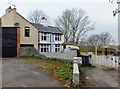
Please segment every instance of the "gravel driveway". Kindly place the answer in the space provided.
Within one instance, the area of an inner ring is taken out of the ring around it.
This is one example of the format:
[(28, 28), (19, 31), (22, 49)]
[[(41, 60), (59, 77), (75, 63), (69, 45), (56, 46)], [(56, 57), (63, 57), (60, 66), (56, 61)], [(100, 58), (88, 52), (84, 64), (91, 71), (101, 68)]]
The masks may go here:
[[(3, 59), (2, 64), (2, 87), (62, 87), (62, 86), (57, 80), (53, 80), (49, 78), (48, 73), (48, 72), (35, 68), (39, 66), (35, 64), (25, 64), (24, 65), (23, 60), (15, 59), (15, 58), (13, 59)], [(39, 63), (39, 65), (41, 65), (44, 63)]]
[(87, 79), (91, 82), (91, 85), (92, 83), (94, 87), (118, 87), (118, 71), (116, 70), (112, 70), (106, 71), (102, 69), (105, 67), (99, 66), (96, 67), (91, 69), (89, 69), (86, 71), (86, 75)]

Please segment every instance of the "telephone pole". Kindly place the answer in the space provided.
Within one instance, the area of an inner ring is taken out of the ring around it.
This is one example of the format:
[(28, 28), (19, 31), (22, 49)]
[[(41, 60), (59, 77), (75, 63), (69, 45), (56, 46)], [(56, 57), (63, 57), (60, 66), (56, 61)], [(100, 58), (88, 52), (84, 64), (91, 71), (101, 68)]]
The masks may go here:
[(118, 45), (120, 45), (120, 0), (118, 3)]

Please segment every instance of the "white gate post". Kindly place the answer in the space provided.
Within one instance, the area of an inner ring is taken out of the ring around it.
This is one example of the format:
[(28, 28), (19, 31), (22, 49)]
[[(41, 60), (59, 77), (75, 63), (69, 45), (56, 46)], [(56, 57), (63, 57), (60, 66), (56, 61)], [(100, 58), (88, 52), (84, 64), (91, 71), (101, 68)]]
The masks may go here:
[(74, 57), (73, 64), (73, 84), (77, 86), (79, 86), (79, 73), (78, 62), (78, 58), (76, 57)]
[(113, 57), (112, 56), (113, 60), (113, 69), (115, 66), (115, 58)]

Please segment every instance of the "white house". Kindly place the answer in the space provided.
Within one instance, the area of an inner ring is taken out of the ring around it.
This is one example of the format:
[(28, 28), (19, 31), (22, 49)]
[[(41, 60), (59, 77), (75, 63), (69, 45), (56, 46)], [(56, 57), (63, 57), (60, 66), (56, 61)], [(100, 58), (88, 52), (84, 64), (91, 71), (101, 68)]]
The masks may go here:
[(50, 26), (46, 26), (41, 24), (33, 24), (35, 27), (39, 29), (38, 33), (39, 31), (38, 35), (39, 39), (38, 37), (39, 41), (38, 45), (39, 51), (40, 52), (60, 52), (58, 51), (62, 50), (63, 38), (63, 34), (61, 30), (57, 27)]

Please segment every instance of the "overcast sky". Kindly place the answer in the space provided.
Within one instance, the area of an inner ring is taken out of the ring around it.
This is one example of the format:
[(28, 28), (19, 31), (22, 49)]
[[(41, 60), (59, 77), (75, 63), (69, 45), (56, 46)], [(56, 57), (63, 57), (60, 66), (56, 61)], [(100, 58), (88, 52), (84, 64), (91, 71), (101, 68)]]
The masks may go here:
[(15, 4), (18, 12), (23, 16), (26, 18), (28, 18), (30, 11), (36, 10), (36, 9), (44, 11), (46, 15), (48, 15), (50, 19), (51, 25), (54, 25), (54, 21), (57, 17), (57, 16), (61, 15), (64, 10), (68, 8), (68, 9), (75, 8), (81, 8), (86, 11), (87, 15), (88, 15), (91, 22), (96, 22), (95, 29), (96, 30), (88, 32), (88, 37), (91, 34), (99, 34), (99, 33), (108, 31), (113, 37), (117, 43), (118, 37), (118, 18), (116, 14), (116, 17), (113, 17), (112, 11), (118, 8), (116, 3), (110, 3), (109, 0), (49, 0), (49, 3), (48, 0), (20, 0), (22, 1), (14, 0), (0, 0), (0, 17), (4, 14), (4, 10), (9, 7), (10, 4), (8, 4), (9, 2)]

